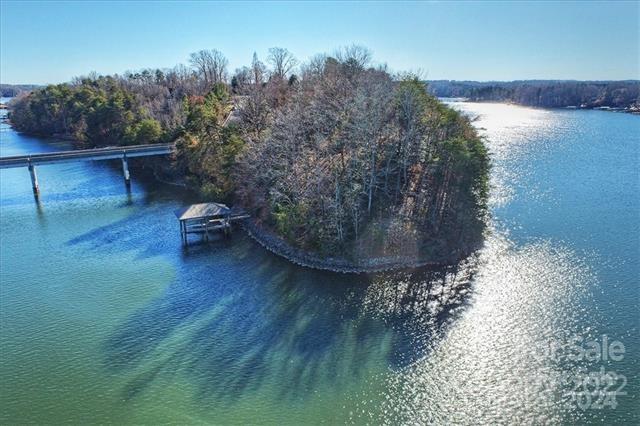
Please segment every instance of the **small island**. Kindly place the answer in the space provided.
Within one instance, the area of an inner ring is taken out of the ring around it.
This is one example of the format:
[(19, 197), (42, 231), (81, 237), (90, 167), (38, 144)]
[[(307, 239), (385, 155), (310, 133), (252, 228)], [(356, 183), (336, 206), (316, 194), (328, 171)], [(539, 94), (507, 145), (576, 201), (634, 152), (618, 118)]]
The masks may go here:
[(343, 272), (363, 272), (454, 263), (469, 255), (481, 245), (487, 209), (489, 158), (486, 148), (468, 119), (431, 96), (424, 82), (412, 74), (393, 75), (383, 66), (373, 66), (369, 50), (354, 45), (329, 55), (319, 55), (301, 66), (285, 48), (272, 48), (265, 64), (254, 54), (252, 65), (238, 69), (229, 79), (226, 58), (216, 50), (192, 53), (189, 67), (149, 70), (121, 75), (81, 77), (68, 84), (50, 85), (22, 95), (11, 103), (10, 122), (20, 132), (71, 139), (80, 147), (135, 145), (159, 142), (175, 142), (176, 154), (171, 160), (144, 160), (157, 174), (198, 190), (203, 201), (223, 201), (242, 206), (251, 216), (244, 228), (264, 247), (300, 265)]

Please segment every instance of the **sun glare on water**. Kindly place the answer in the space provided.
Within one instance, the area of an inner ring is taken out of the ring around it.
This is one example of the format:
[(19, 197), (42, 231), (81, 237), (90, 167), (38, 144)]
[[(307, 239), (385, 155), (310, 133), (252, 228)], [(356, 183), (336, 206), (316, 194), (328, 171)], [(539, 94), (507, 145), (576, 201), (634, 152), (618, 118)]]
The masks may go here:
[[(354, 414), (353, 420), (364, 418), (388, 424), (405, 423), (411, 424), (442, 423), (475, 424), (480, 417), (485, 422), (521, 421), (560, 422), (567, 417), (577, 419), (582, 415), (565, 395), (562, 379), (567, 373), (567, 365), (560, 367), (557, 360), (544, 356), (543, 350), (551, 342), (566, 342), (574, 334), (588, 335), (587, 322), (579, 300), (589, 297), (589, 286), (595, 278), (587, 263), (569, 247), (557, 242), (537, 240), (521, 244), (513, 242), (498, 217), (493, 217), (488, 238), (477, 259), (470, 267), (472, 292), (454, 279), (449, 286), (432, 286), (431, 295), (440, 287), (450, 300), (445, 303), (464, 306), (454, 312), (444, 326), (437, 327), (434, 321), (415, 321), (415, 347), (424, 347), (421, 357), (387, 376), (382, 406), (376, 409), (362, 405), (360, 415)], [(516, 196), (515, 185), (527, 176), (526, 163), (521, 160), (533, 150), (544, 151), (547, 137), (553, 132), (561, 132), (553, 115), (548, 111), (494, 104), (478, 104), (456, 103), (455, 107), (475, 118), (474, 123), (485, 137), (492, 156), (492, 205), (494, 209), (507, 204)], [(375, 301), (378, 311), (393, 305), (394, 296), (384, 285), (370, 287), (370, 300)], [(431, 305), (421, 308), (428, 315), (439, 314)], [(514, 161), (525, 165), (520, 168), (514, 167)]]

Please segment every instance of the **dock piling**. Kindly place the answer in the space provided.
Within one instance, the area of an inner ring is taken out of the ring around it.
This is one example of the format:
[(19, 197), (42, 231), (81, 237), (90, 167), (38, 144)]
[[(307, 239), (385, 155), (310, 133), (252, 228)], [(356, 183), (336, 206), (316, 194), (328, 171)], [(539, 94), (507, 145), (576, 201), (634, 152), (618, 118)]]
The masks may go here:
[(185, 225), (184, 221), (181, 220), (179, 223), (180, 223), (180, 225), (181, 241), (183, 246), (186, 246), (188, 241), (187, 240)]

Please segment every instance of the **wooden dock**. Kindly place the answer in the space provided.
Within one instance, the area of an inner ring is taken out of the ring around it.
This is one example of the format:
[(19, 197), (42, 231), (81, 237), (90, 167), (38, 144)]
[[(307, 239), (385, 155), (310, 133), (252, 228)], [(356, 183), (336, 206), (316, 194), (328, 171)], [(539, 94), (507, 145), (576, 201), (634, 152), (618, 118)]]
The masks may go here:
[(221, 233), (226, 236), (230, 234), (232, 222), (248, 218), (249, 216), (244, 211), (231, 209), (224, 204), (218, 203), (201, 203), (191, 205), (175, 212), (180, 224), (181, 240), (183, 245), (187, 246), (189, 241), (188, 236), (192, 234), (200, 235), (207, 242), (212, 234)]

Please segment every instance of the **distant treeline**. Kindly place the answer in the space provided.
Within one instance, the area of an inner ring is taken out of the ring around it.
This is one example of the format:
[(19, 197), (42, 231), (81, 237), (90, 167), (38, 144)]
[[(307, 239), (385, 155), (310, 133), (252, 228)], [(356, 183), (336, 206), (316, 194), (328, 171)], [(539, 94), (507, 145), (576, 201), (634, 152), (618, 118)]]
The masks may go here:
[(28, 84), (15, 85), (7, 84), (0, 84), (0, 91), (1, 97), (14, 97), (19, 95), (23, 93), (29, 92), (41, 86)]
[(466, 98), (472, 101), (486, 101), (509, 102), (528, 106), (554, 108), (568, 107), (585, 108), (594, 108), (605, 107), (617, 109), (637, 110), (640, 106), (640, 81), (636, 80), (618, 81), (568, 81), (546, 80), (532, 80), (505, 82), (487, 82), (465, 81), (435, 80), (427, 82), (429, 91), (437, 97), (459, 97)]

